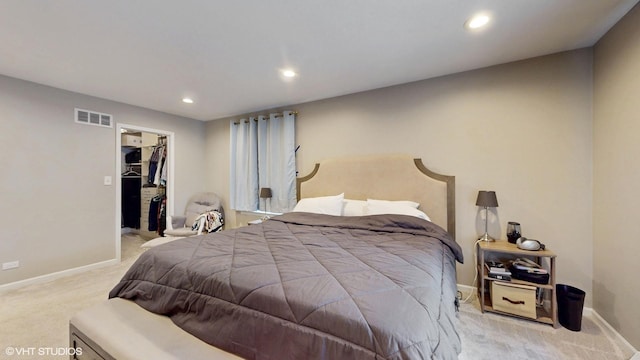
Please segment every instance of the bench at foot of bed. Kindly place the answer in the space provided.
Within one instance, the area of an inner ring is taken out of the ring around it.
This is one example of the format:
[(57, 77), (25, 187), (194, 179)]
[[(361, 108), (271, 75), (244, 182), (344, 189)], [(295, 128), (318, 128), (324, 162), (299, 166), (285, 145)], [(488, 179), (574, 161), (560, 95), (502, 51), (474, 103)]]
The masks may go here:
[(72, 359), (159, 359), (212, 359), (216, 360), (241, 359), (236, 356), (214, 347), (200, 340), (176, 326), (168, 317), (158, 315), (145, 310), (133, 302), (119, 298), (115, 298), (79, 312), (70, 319), (70, 347), (80, 349)]

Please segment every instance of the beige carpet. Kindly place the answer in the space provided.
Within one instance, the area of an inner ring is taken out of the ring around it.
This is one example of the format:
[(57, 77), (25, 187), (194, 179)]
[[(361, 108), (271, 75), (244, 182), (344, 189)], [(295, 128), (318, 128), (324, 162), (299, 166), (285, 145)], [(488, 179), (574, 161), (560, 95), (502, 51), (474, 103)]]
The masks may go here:
[[(8, 348), (66, 348), (68, 344), (68, 321), (74, 313), (105, 300), (110, 290), (142, 251), (140, 246), (145, 240), (135, 235), (124, 235), (122, 242), (123, 260), (120, 264), (58, 279), (42, 284), (32, 285), (0, 294), (0, 359), (23, 359), (69, 358), (63, 356), (45, 357), (36, 355), (8, 356), (4, 350)], [(464, 346), (460, 360), (529, 359), (537, 360), (556, 359), (630, 359), (633, 354), (626, 350), (607, 329), (588, 317), (583, 318), (582, 332), (573, 332), (563, 328), (555, 329), (550, 326), (493, 314), (481, 314), (476, 303), (461, 305), (458, 328)]]
[[(140, 245), (144, 243), (144, 239), (136, 235), (129, 234), (122, 236), (122, 263), (62, 278), (41, 284), (36, 284), (5, 292), (0, 294), (0, 359), (10, 359), (15, 360), (56, 358), (69, 359), (63, 356), (45, 357), (36, 355), (40, 348), (49, 348), (68, 347), (69, 340), (68, 333), (69, 320), (73, 314), (83, 309), (106, 300), (109, 291), (120, 279), (142, 251)], [(16, 348), (36, 348), (34, 356), (7, 356), (6, 349), (10, 346)]]
[(492, 313), (481, 314), (478, 302), (474, 302), (461, 306), (458, 318), (458, 328), (464, 349), (458, 359), (463, 360), (494, 360), (498, 359), (523, 360), (554, 360), (558, 359), (595, 360), (628, 360), (634, 355), (605, 325), (589, 316), (583, 316), (581, 332), (574, 332), (561, 327), (555, 330), (552, 326)]

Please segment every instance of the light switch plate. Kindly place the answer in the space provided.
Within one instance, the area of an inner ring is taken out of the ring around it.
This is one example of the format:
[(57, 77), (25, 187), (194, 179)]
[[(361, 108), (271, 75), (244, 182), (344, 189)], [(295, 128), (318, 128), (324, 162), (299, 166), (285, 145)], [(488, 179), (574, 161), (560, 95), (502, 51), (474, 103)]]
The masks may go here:
[(104, 185), (107, 186), (112, 185), (112, 177), (110, 176), (104, 176)]
[(19, 261), (14, 261), (10, 262), (7, 262), (2, 264), (2, 270), (7, 270), (17, 268), (19, 267)]

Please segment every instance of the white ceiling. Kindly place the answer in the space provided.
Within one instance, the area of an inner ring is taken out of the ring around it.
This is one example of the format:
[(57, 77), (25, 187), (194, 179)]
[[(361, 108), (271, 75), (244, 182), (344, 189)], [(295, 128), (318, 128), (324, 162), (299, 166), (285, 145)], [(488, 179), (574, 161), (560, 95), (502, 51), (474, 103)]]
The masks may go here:
[[(639, 0), (235, 0), (0, 0), (0, 74), (200, 120), (209, 120), (393, 85), (592, 45)], [(479, 10), (491, 14), (493, 20), (485, 30), (474, 33), (464, 30), (463, 23)], [(278, 71), (283, 68), (294, 68), (300, 75), (292, 81), (283, 81)], [(186, 95), (196, 102), (190, 105), (180, 102)]]

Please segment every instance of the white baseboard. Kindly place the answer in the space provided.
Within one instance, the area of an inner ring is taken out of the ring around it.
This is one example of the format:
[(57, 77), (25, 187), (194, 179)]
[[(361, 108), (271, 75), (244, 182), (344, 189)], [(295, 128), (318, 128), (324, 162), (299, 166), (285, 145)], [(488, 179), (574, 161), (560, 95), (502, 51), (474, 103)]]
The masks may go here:
[(101, 268), (107, 266), (114, 265), (120, 262), (116, 259), (113, 259), (74, 268), (35, 277), (6, 284), (0, 286), (0, 293), (30, 285), (41, 283), (57, 279), (63, 277), (80, 273), (95, 269)]
[[(623, 345), (627, 347), (631, 352), (635, 354), (630, 360), (640, 360), (640, 352), (632, 345), (621, 335), (603, 318), (592, 308), (584, 307), (583, 310), (583, 316), (589, 316), (594, 318), (613, 333), (620, 341)], [(470, 293), (476, 294), (476, 287), (467, 285), (457, 284), (457, 288), (462, 294), (462, 298), (465, 299), (469, 296)]]
[(614, 334), (620, 341), (622, 343), (635, 355), (629, 360), (640, 360), (640, 352), (632, 345), (615, 329), (603, 318), (592, 308), (584, 308), (583, 313), (584, 316), (590, 316), (602, 324)]
[(463, 298), (467, 297), (471, 293), (475, 294), (477, 290), (476, 291), (476, 287), (472, 286), (457, 284), (458, 292), (459, 290), (462, 294)]

